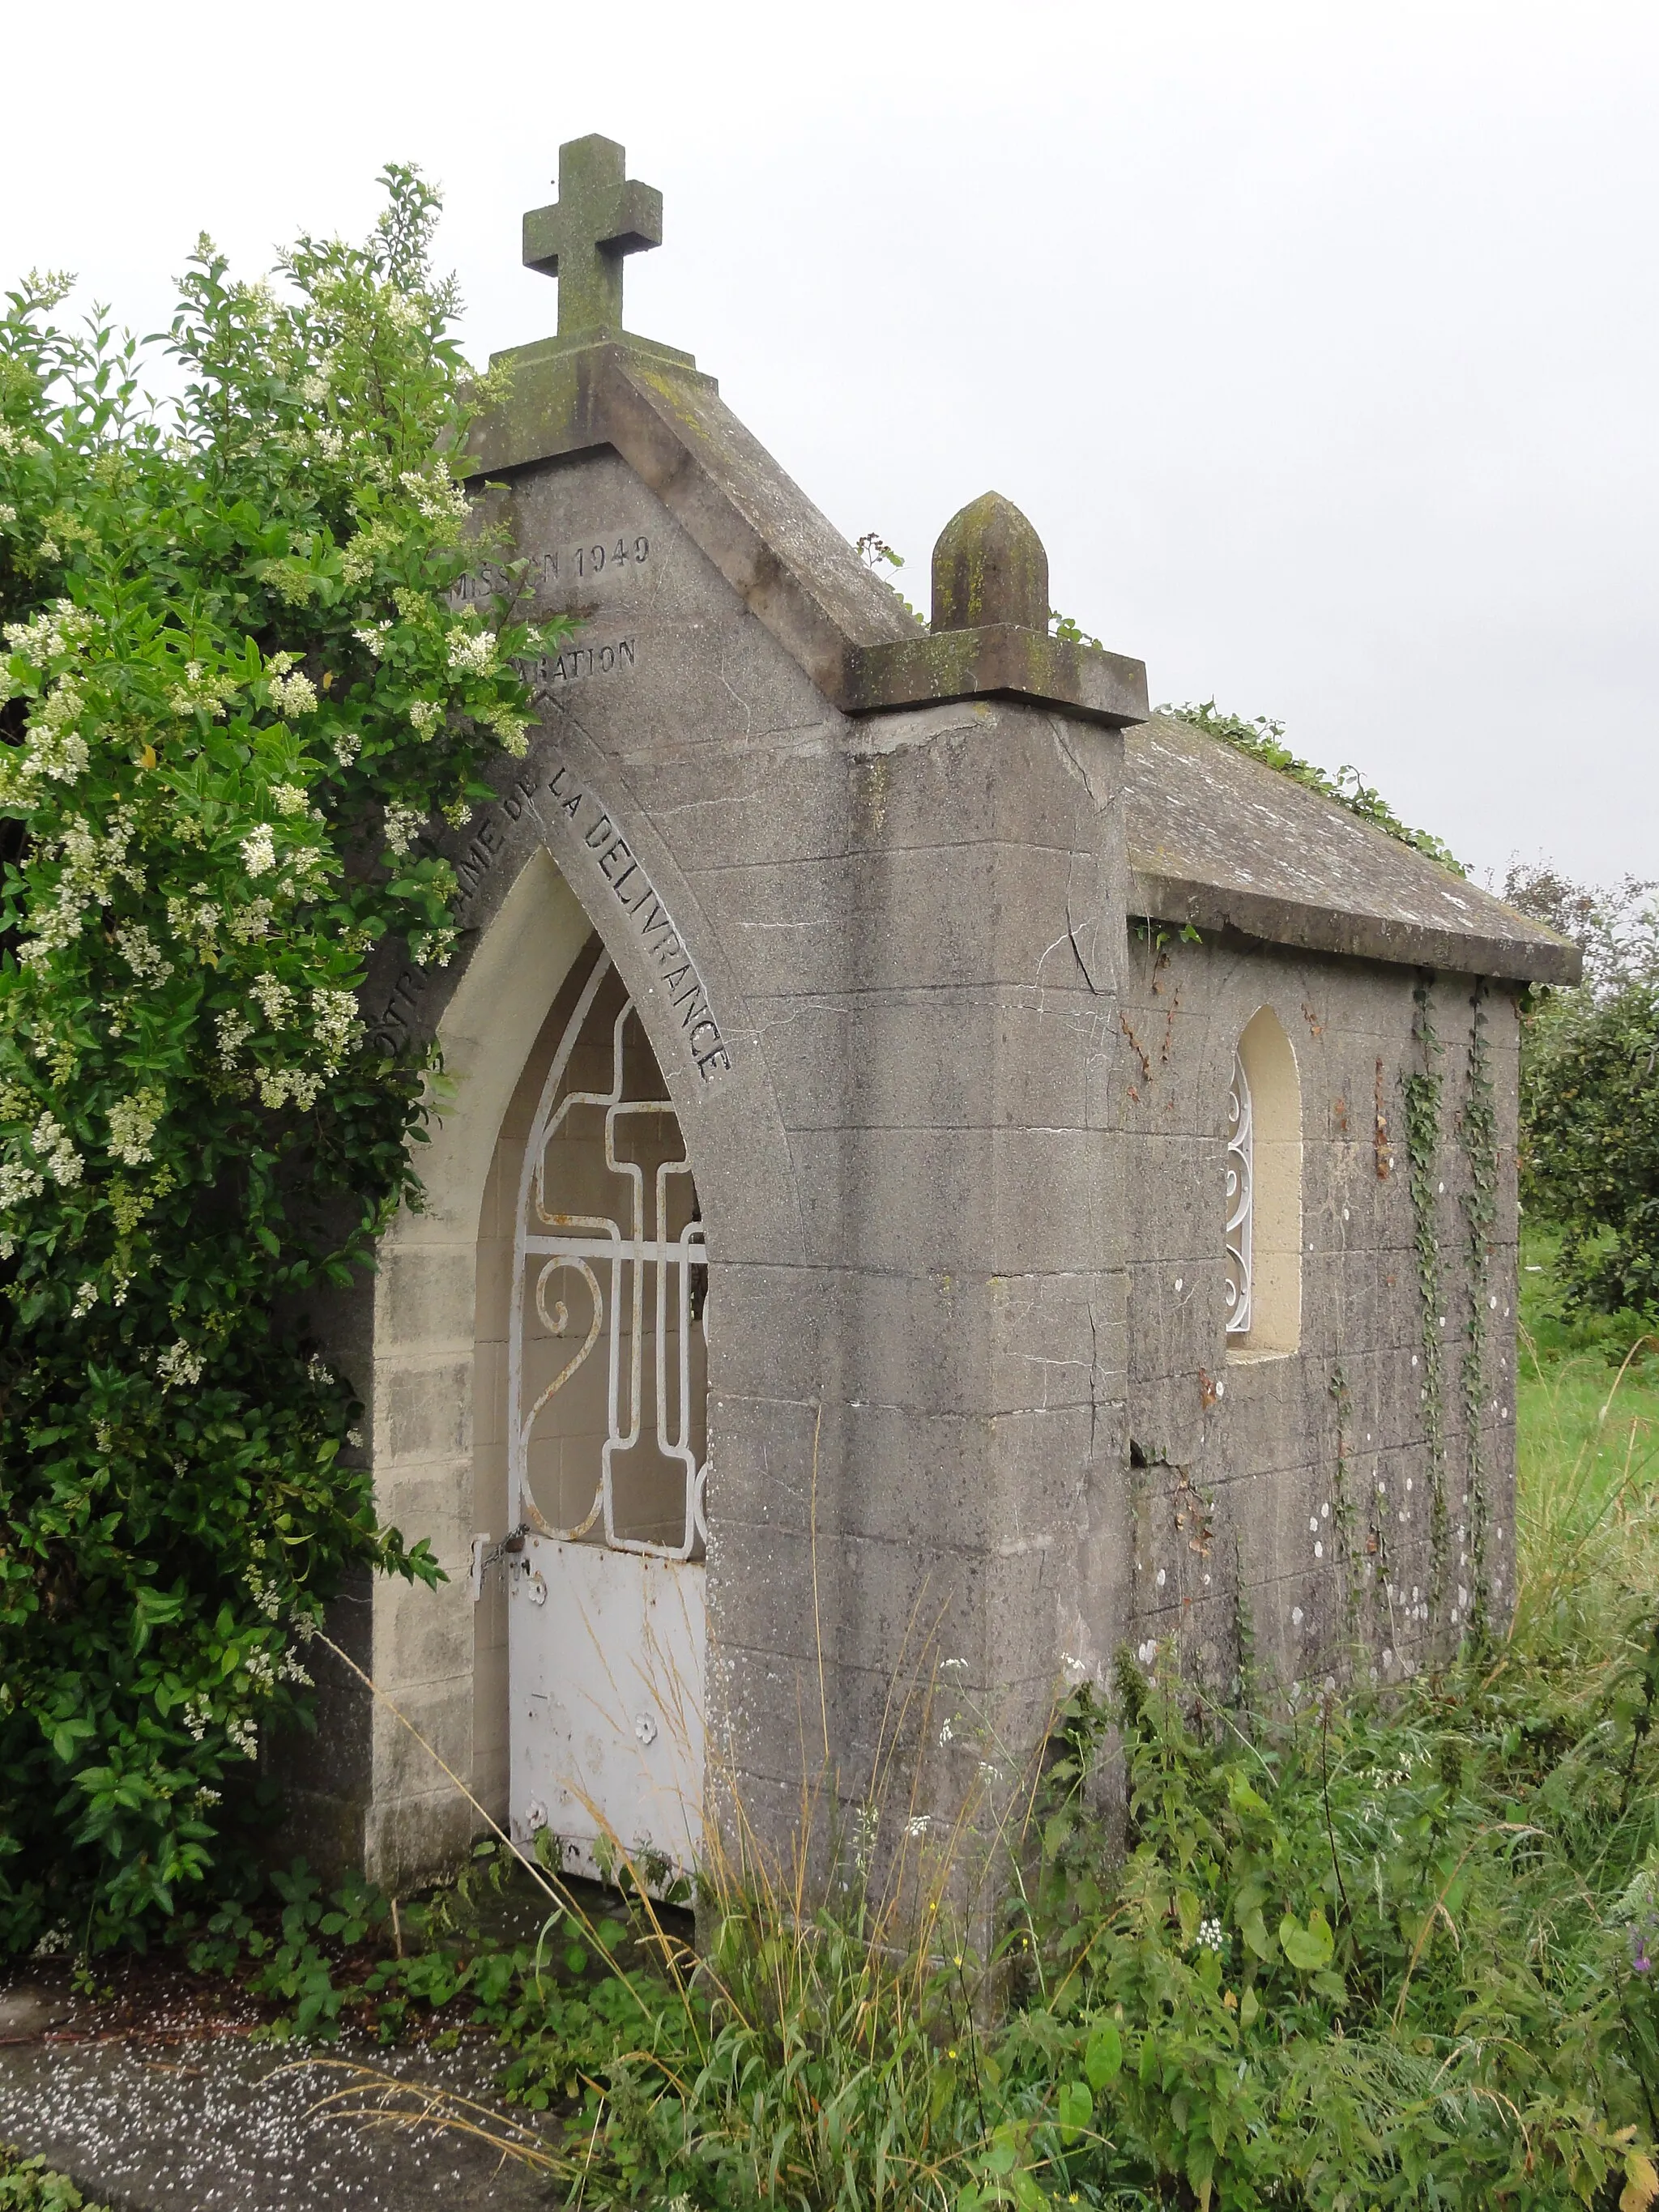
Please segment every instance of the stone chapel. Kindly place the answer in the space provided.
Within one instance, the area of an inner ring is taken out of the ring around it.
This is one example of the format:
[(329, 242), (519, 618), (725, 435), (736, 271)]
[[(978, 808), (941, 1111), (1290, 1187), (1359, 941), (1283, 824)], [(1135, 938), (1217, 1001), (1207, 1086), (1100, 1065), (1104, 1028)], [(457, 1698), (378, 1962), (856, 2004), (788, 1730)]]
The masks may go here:
[[(684, 1869), (734, 1792), (756, 1836), (787, 1846), (808, 1778), (858, 1803), (913, 1684), (945, 1668), (1021, 1756), (1039, 1746), (1058, 1686), (1162, 1651), (1224, 1686), (1249, 1644), (1287, 1695), (1348, 1668), (1395, 1680), (1509, 1603), (1512, 1560), (1517, 1006), (1528, 984), (1577, 977), (1573, 948), (1339, 805), (1150, 706), (1140, 661), (1052, 635), (1043, 547), (1018, 509), (988, 493), (943, 530), (923, 628), (729, 411), (690, 356), (623, 328), (623, 259), (661, 240), (661, 199), (597, 136), (561, 149), (557, 202), (524, 218), (524, 262), (557, 279), (558, 333), (509, 354), (510, 386), (472, 434), (473, 489), (528, 564), (535, 617), (569, 613), (580, 627), (535, 672), (542, 713), (526, 758), (501, 763), (496, 803), (442, 841), (464, 889), (463, 940), (449, 968), (377, 970), (369, 1016), (388, 1036), (440, 1042), (453, 1091), (424, 1155), (425, 1211), (399, 1217), (338, 1349), (364, 1398), (381, 1514), (434, 1543), (448, 1577), (436, 1591), (386, 1580), (342, 1598), (336, 1630), (384, 1695), (332, 1674), (293, 1796), (309, 1847), (404, 1884), (454, 1860), (478, 1821), (432, 1753), (523, 1843), (546, 1827), (572, 1871), (604, 1866), (607, 1838)], [(958, 1786), (934, 1731), (929, 1789)]]

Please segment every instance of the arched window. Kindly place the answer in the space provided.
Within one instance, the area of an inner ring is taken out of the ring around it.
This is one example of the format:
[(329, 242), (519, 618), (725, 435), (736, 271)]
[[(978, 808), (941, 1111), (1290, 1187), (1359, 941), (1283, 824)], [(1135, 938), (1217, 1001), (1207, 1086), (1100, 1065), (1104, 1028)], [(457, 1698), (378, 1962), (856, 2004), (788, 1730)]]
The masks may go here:
[(1235, 1054), (1228, 1097), (1225, 1160), (1224, 1298), (1229, 1351), (1237, 1353), (1290, 1352), (1298, 1349), (1300, 1328), (1302, 1142), (1299, 1078), (1289, 1038), (1271, 1008), (1261, 1007), (1243, 1030)]

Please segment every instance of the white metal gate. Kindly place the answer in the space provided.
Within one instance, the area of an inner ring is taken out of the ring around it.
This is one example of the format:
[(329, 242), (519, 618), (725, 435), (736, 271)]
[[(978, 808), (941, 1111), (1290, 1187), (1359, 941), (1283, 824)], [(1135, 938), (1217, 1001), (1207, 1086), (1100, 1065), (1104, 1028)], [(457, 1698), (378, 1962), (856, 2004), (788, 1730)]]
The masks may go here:
[(509, 1508), (523, 1540), (509, 1576), (510, 1813), (514, 1838), (526, 1844), (549, 1827), (568, 1871), (600, 1874), (623, 1851), (653, 1888), (690, 1869), (700, 1844), (703, 1766), (707, 1261), (702, 1224), (679, 1127), (633, 1004), (601, 953), (567, 1024), (543, 1089), (519, 1181), (508, 1346)]

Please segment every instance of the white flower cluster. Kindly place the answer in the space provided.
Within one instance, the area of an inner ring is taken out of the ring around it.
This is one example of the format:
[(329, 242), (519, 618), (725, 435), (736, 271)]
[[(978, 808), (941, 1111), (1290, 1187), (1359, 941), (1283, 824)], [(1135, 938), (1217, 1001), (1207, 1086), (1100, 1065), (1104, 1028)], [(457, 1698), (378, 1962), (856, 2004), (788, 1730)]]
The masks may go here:
[(270, 1620), (276, 1620), (280, 1611), (280, 1595), (276, 1583), (262, 1575), (258, 1566), (248, 1568), (246, 1578), (258, 1609)]
[[(314, 1680), (292, 1651), (285, 1653), (278, 1672), (278, 1680), (293, 1682), (302, 1687), (314, 1687)], [(307, 1631), (311, 1626), (307, 1623)]]
[(319, 988), (312, 992), (315, 1033), (332, 1073), (363, 1031), (356, 996), (351, 991)]
[(279, 1029), (285, 1025), (292, 1012), (295, 995), (292, 989), (270, 973), (263, 973), (254, 978), (250, 987), (250, 994), (258, 1004), (267, 1021), (273, 1029)]
[(380, 288), (379, 296), (380, 305), (386, 321), (397, 330), (407, 333), (422, 326), (430, 311), (428, 306), (420, 296), (403, 291), (394, 283), (389, 282)]
[(235, 910), (229, 917), (228, 927), (231, 936), (240, 944), (250, 944), (258, 941), (268, 934), (273, 913), (273, 903), (268, 897), (256, 897)]
[(15, 532), (18, 523), (18, 515), (16, 508), (9, 503), (0, 503), (0, 530)]
[(331, 745), (337, 763), (343, 768), (349, 767), (361, 750), (362, 739), (356, 732), (343, 732), (336, 736)]
[(222, 1066), (228, 1070), (234, 1068), (238, 1049), (252, 1034), (252, 1024), (235, 1011), (226, 1011), (216, 1017), (216, 1026), (219, 1042), (219, 1055)]
[(45, 1173), (62, 1187), (72, 1187), (82, 1182), (84, 1163), (68, 1134), (49, 1110), (40, 1115), (31, 1133), (31, 1144)]
[(72, 676), (66, 674), (47, 692), (29, 719), (29, 744), (25, 755), (25, 771), (62, 782), (74, 781), (89, 766), (89, 750), (85, 738), (73, 726), (86, 709), (84, 691)]
[(410, 956), (417, 965), (447, 967), (451, 960), (458, 939), (458, 933), (453, 927), (443, 927), (427, 933), (416, 932), (408, 939)]
[(192, 1351), (185, 1341), (180, 1338), (166, 1352), (158, 1356), (156, 1368), (164, 1387), (169, 1388), (178, 1383), (193, 1385), (200, 1380), (204, 1364), (202, 1355)]
[(291, 816), (303, 813), (307, 809), (307, 793), (304, 787), (297, 784), (280, 783), (271, 787), (271, 798), (279, 813), (284, 816)]
[(303, 1111), (313, 1106), (323, 1088), (323, 1077), (316, 1073), (290, 1068), (269, 1068), (261, 1066), (255, 1071), (260, 1100), (269, 1109), (279, 1109), (290, 1100)]
[(116, 940), (120, 951), (139, 981), (163, 981), (173, 971), (173, 965), (155, 944), (146, 925), (134, 922), (119, 925), (116, 931)]
[(71, 1314), (73, 1319), (82, 1318), (97, 1302), (99, 1288), (95, 1279), (88, 1279), (82, 1281), (78, 1287)]
[(409, 720), (416, 734), (423, 739), (429, 738), (441, 722), (445, 713), (442, 702), (428, 700), (417, 700), (409, 708)]
[(185, 717), (198, 712), (207, 714), (210, 719), (224, 720), (227, 702), (234, 696), (238, 687), (234, 679), (226, 675), (209, 676), (201, 662), (193, 659), (185, 665), (183, 681), (169, 694), (169, 703), (174, 713)]
[(209, 1702), (204, 1696), (194, 1696), (185, 1701), (181, 1710), (183, 1723), (187, 1731), (196, 1741), (203, 1741), (210, 1715)]
[(118, 876), (141, 890), (144, 883), (143, 870), (125, 858), (136, 827), (131, 815), (124, 809), (117, 813), (102, 839), (81, 816), (74, 817), (57, 842), (42, 841), (42, 856), (62, 855), (63, 867), (52, 902), (35, 907), (30, 917), (34, 935), (19, 956), (25, 965), (38, 966), (75, 940), (86, 921), (94, 919), (108, 901)]
[(492, 672), (495, 665), (496, 642), (493, 635), (486, 631), (457, 628), (451, 632), (447, 656), (449, 668), (459, 673), (483, 676)]
[(0, 453), (10, 457), (40, 454), (46, 450), (41, 442), (30, 434), (20, 433), (8, 424), (0, 422)]
[(392, 851), (400, 855), (407, 854), (422, 819), (422, 813), (418, 809), (392, 803), (386, 810), (384, 833), (388, 845)]
[(389, 522), (381, 518), (360, 529), (342, 551), (341, 561), (342, 575), (349, 587), (355, 587), (365, 581), (373, 572), (377, 558), (394, 553), (401, 544), (399, 534)]
[(268, 664), (267, 673), (270, 705), (280, 715), (290, 720), (317, 708), (318, 693), (311, 680), (295, 667), (296, 656), (284, 652), (275, 654)]
[(261, 824), (240, 842), (240, 848), (248, 875), (256, 878), (270, 871), (276, 866), (273, 830), (270, 824)]
[(1200, 1922), (1196, 1940), (1199, 1947), (1219, 1954), (1225, 1948), (1225, 1938), (1222, 1923), (1218, 1917), (1206, 1917)]
[[(9, 1160), (0, 1163), (0, 1214), (9, 1215), (26, 1201), (40, 1195), (45, 1189), (44, 1179), (27, 1164)], [(0, 1231), (0, 1257), (9, 1257), (15, 1249), (16, 1237), (10, 1230)]]
[(258, 1753), (258, 1729), (252, 1719), (234, 1715), (226, 1723), (226, 1733), (233, 1747), (246, 1758), (252, 1759)]
[(353, 634), (376, 660), (383, 656), (386, 640), (393, 627), (389, 619), (359, 628)]
[(44, 672), (56, 660), (72, 657), (82, 650), (97, 628), (94, 617), (76, 607), (68, 599), (59, 599), (52, 609), (40, 611), (26, 624), (6, 624), (1, 633), (11, 651)]
[(257, 1689), (268, 1695), (274, 1690), (276, 1680), (275, 1665), (269, 1653), (262, 1650), (255, 1650), (248, 1653), (246, 1662), (246, 1672)]
[(118, 1101), (108, 1109), (112, 1153), (125, 1165), (136, 1168), (153, 1159), (151, 1143), (165, 1103), (163, 1094), (153, 1089), (144, 1089), (132, 1097)]
[(503, 702), (487, 710), (478, 718), (494, 732), (504, 751), (514, 758), (523, 758), (527, 750), (527, 735), (531, 717)]
[(217, 952), (217, 933), (222, 919), (221, 907), (204, 897), (207, 886), (197, 884), (189, 897), (170, 894), (167, 901), (169, 927), (177, 940), (203, 956), (210, 957)]
[(426, 471), (404, 471), (399, 480), (424, 519), (434, 521), (465, 520), (470, 511), (467, 497), (461, 486), (453, 480), (441, 461), (434, 461)]

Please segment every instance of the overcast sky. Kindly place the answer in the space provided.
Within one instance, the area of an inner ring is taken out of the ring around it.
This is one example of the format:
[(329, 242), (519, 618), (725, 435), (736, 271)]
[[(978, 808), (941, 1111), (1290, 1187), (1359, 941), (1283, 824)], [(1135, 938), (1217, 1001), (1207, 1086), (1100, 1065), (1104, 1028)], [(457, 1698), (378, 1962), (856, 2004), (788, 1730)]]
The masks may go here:
[(461, 276), (473, 357), (552, 330), (554, 288), (519, 264), (519, 215), (550, 199), (560, 141), (598, 130), (626, 143), (630, 173), (665, 191), (665, 246), (628, 264), (629, 326), (692, 350), (737, 411), (849, 538), (873, 527), (910, 556), (909, 595), (925, 607), (927, 552), (951, 512), (988, 487), (1017, 501), (1047, 542), (1055, 604), (1147, 666), (1154, 700), (1203, 699), (1283, 720), (1294, 746), (1331, 769), (1351, 761), (1411, 820), (1438, 830), (1479, 872), (1546, 854), (1581, 878), (1657, 873), (1659, 532), (1659, 8), (1640, 4), (1158, 0), (852, 0), (474, 5), (82, 3), (6, 10), (7, 128), (0, 140), (0, 276), (61, 265), (141, 328), (163, 319), (170, 278), (204, 228), (252, 275), (299, 228), (363, 231), (386, 159), (415, 159), (447, 188), (443, 254)]

